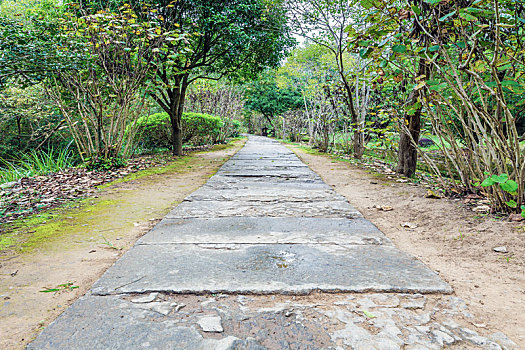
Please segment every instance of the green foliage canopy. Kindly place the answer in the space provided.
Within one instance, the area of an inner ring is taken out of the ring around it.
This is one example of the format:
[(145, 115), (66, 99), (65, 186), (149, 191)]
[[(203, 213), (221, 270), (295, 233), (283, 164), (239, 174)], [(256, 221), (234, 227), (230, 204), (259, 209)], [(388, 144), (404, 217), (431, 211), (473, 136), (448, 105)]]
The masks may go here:
[[(160, 50), (158, 59), (155, 63), (156, 72), (151, 79), (156, 90), (150, 95), (170, 117), (174, 137), (173, 150), (174, 154), (182, 154), (182, 117), (187, 89), (190, 84), (199, 79), (219, 79), (225, 76), (244, 78), (253, 77), (265, 68), (278, 65), (289, 47), (294, 43), (287, 26), (287, 18), (280, 0), (183, 0), (179, 1), (155, 0), (150, 3), (152, 9), (146, 19), (156, 18), (164, 31), (174, 32), (173, 37), (184, 34), (186, 39), (169, 41), (167, 47)], [(138, 0), (133, 0), (130, 5), (139, 8), (145, 2)]]
[(0, 87), (5, 85), (10, 81), (25, 86), (31, 85), (45, 80), (49, 75), (61, 70), (74, 69), (79, 60), (82, 60), (83, 53), (73, 52), (64, 49), (67, 45), (67, 36), (63, 35), (61, 18), (64, 14), (64, 7), (58, 6), (51, 0), (46, 0), (30, 6), (3, 6), (0, 13)]
[(246, 108), (260, 113), (269, 118), (273, 118), (289, 110), (300, 108), (303, 106), (304, 102), (301, 94), (296, 90), (289, 87), (279, 88), (274, 78), (266, 77), (255, 81), (247, 88), (246, 93), (247, 100), (245, 106)]

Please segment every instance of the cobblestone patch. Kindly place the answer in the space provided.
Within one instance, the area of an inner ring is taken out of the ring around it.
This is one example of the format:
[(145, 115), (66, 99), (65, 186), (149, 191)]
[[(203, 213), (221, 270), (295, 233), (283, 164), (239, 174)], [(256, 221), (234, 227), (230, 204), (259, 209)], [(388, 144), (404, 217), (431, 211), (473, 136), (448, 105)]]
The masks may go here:
[[(336, 294), (316, 293), (306, 296), (292, 296), (272, 295), (268, 296), (211, 294), (199, 296), (156, 293), (148, 295), (130, 294), (115, 296), (97, 297), (95, 302), (86, 297), (85, 303), (49, 327), (63, 329), (62, 323), (75, 323), (79, 331), (60, 341), (61, 348), (76, 349), (85, 348), (77, 344), (85, 344), (86, 333), (98, 339), (97, 348), (122, 348), (129, 343), (129, 330), (133, 331), (132, 336), (148, 344), (145, 348), (164, 348), (178, 339), (176, 349), (221, 349), (225, 350), (296, 349), (443, 349), (518, 349), (515, 343), (502, 333), (478, 325), (462, 300), (453, 296), (390, 293), (386, 294)], [(30, 349), (53, 349), (61, 335), (59, 331), (42, 336)], [(118, 327), (119, 319), (130, 320), (133, 326)], [(94, 320), (92, 313), (103, 307), (104, 313)], [(175, 338), (168, 337), (165, 333), (175, 334)]]

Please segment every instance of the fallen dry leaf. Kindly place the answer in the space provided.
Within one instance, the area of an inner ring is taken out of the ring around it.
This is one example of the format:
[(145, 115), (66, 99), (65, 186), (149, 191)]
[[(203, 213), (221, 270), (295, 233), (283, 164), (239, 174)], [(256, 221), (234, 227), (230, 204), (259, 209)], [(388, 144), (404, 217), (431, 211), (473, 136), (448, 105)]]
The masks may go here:
[(476, 194), (469, 194), (464, 198), (469, 199), (482, 199), (482, 197)]
[(393, 210), (393, 207), (392, 206), (384, 205), (377, 205), (373, 207), (379, 210), (385, 211), (389, 211)]
[[(110, 171), (88, 171), (84, 168), (71, 168), (52, 174), (30, 178), (23, 178), (18, 181), (2, 186), (0, 193), (0, 230), (0, 234), (5, 228), (1, 224), (10, 223), (17, 219), (59, 206), (67, 201), (95, 195), (98, 186), (135, 172), (155, 166), (166, 164), (172, 157), (167, 155), (145, 156), (130, 159), (126, 167)], [(201, 150), (206, 148), (197, 148)]]
[(479, 212), (486, 213), (490, 211), (491, 210), (490, 206), (486, 205), (481, 205), (471, 209), (475, 212)]
[(441, 199), (442, 197), (442, 196), (432, 190), (428, 189), (430, 190), (427, 190), (427, 192), (425, 196), (427, 198), (437, 199)]

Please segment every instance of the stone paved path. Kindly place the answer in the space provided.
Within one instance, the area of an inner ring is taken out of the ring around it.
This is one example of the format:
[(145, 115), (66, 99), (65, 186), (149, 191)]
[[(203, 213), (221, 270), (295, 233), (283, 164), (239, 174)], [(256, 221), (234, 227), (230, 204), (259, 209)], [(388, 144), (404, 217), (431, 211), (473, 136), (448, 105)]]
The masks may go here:
[(232, 158), (201, 188), (191, 195), (145, 236), (96, 282), (91, 291), (72, 305), (30, 345), (29, 349), (377, 349), (438, 349), (444, 346), (491, 349), (514, 348), (513, 342), (498, 331), (484, 337), (465, 325), (473, 319), (461, 299), (451, 296), (452, 288), (421, 262), (395, 248), (389, 240), (342, 197), (336, 193), (289, 150), (274, 140), (252, 136), (243, 149)]

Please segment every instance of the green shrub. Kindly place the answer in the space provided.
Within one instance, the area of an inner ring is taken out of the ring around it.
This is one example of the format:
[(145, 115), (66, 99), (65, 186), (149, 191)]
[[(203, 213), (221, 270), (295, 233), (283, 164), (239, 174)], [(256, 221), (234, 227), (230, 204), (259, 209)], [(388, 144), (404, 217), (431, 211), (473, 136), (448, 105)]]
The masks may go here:
[(98, 157), (87, 159), (85, 166), (87, 170), (91, 171), (92, 170), (98, 171), (111, 170), (117, 169), (126, 166), (127, 164), (126, 160), (120, 157), (112, 157), (108, 158)]
[[(220, 117), (199, 113), (189, 113), (183, 113), (182, 120), (182, 136), (184, 144), (197, 145), (214, 144), (218, 142), (223, 128), (225, 124)], [(135, 139), (140, 147), (145, 149), (170, 148), (172, 144), (172, 133), (169, 116), (164, 112), (142, 117), (138, 119), (137, 124), (139, 131)], [(240, 123), (238, 122), (238, 128), (240, 128)]]
[[(9, 79), (0, 92), (0, 157), (7, 160), (17, 162), (20, 155), (25, 154), (38, 147), (42, 151), (48, 153), (54, 150), (67, 148), (71, 137), (67, 128), (60, 128), (63, 117), (54, 103), (50, 101), (43, 85), (39, 84), (24, 88)], [(45, 138), (46, 142), (42, 145), (39, 144)], [(50, 130), (57, 129), (50, 134)]]
[(137, 121), (137, 126), (139, 131), (136, 136), (135, 139), (139, 146), (146, 149), (165, 148), (170, 148), (172, 144), (171, 139), (171, 126), (169, 117), (167, 113), (163, 112), (164, 113), (157, 113), (147, 116), (140, 117)]
[(217, 138), (216, 143), (226, 143), (226, 139), (229, 138), (233, 138), (238, 137), (240, 136), (241, 128), (241, 122), (237, 120), (233, 119), (226, 118), (224, 119), (223, 120), (223, 124), (221, 128), (220, 132)]
[(207, 114), (197, 113), (184, 113), (182, 117), (182, 123), (183, 143), (186, 144), (198, 145), (215, 144), (220, 134), (222, 128), (224, 124), (221, 118), (217, 116), (212, 116)]
[(241, 128), (242, 126), (240, 121), (238, 120), (236, 120), (232, 119), (234, 120), (229, 120), (229, 126), (227, 130), (225, 131), (227, 139), (228, 138), (232, 138), (239, 137), (241, 132)]

